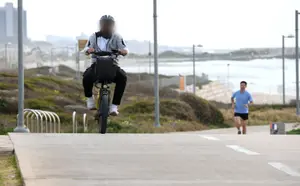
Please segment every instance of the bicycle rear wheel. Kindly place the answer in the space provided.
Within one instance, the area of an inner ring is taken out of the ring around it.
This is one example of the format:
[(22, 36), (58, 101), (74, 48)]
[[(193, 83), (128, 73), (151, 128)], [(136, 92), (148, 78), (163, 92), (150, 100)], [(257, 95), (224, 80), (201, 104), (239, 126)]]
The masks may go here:
[(100, 111), (98, 123), (99, 123), (99, 133), (104, 134), (105, 134), (107, 129), (107, 125), (109, 113), (109, 99), (108, 95), (102, 95), (100, 105)]

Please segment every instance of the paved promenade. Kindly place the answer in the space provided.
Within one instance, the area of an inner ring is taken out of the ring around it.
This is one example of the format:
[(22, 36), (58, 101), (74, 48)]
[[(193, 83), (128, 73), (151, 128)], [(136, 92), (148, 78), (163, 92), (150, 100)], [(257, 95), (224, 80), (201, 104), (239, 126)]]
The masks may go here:
[(300, 186), (300, 136), (269, 136), (267, 127), (254, 127), (249, 129), (249, 135), (236, 135), (234, 129), (214, 130), (201, 132), (158, 134), (108, 134), (104, 135), (90, 134), (10, 134), (19, 162), (26, 186), (103, 186), (197, 186), (201, 185), (210, 186), (276, 186)]

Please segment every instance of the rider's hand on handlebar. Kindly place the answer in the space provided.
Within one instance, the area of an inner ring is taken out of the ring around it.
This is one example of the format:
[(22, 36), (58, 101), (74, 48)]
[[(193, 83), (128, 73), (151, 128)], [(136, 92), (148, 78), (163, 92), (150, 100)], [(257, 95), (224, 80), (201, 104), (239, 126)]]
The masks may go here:
[(95, 49), (94, 48), (90, 48), (86, 51), (89, 53), (91, 53), (95, 52)]
[(119, 54), (124, 55), (128, 54), (127, 53), (127, 50), (123, 49), (120, 49), (119, 52)]

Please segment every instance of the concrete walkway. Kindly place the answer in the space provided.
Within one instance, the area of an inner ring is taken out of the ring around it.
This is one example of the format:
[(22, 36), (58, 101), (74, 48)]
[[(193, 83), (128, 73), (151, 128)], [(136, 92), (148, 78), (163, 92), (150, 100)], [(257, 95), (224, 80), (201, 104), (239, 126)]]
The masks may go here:
[(156, 134), (108, 134), (104, 135), (90, 134), (10, 134), (24, 179), (27, 186), (103, 186), (186, 186), (197, 186), (201, 185), (210, 186), (273, 186), (277, 185), (284, 186), (300, 186), (300, 136), (269, 135), (263, 126), (258, 133), (259, 127), (249, 128), (249, 135), (236, 135), (234, 129), (212, 130), (210, 132), (188, 133)]
[(9, 137), (10, 136), (4, 135), (0, 135), (0, 155), (9, 155), (13, 154), (13, 145)]

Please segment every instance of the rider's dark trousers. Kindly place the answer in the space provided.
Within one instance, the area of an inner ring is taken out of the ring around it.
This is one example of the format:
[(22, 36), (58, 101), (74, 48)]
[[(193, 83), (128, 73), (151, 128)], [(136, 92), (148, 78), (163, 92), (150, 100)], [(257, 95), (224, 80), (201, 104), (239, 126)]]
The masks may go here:
[[(125, 71), (119, 67), (118, 68), (114, 82), (116, 84), (113, 97), (112, 104), (116, 105), (120, 105), (122, 97), (124, 93), (126, 86), (127, 80), (127, 76)], [(92, 64), (91, 67), (87, 68), (83, 75), (83, 84), (85, 97), (92, 97), (93, 93), (93, 86), (96, 79), (93, 68), (94, 68), (94, 64)]]

